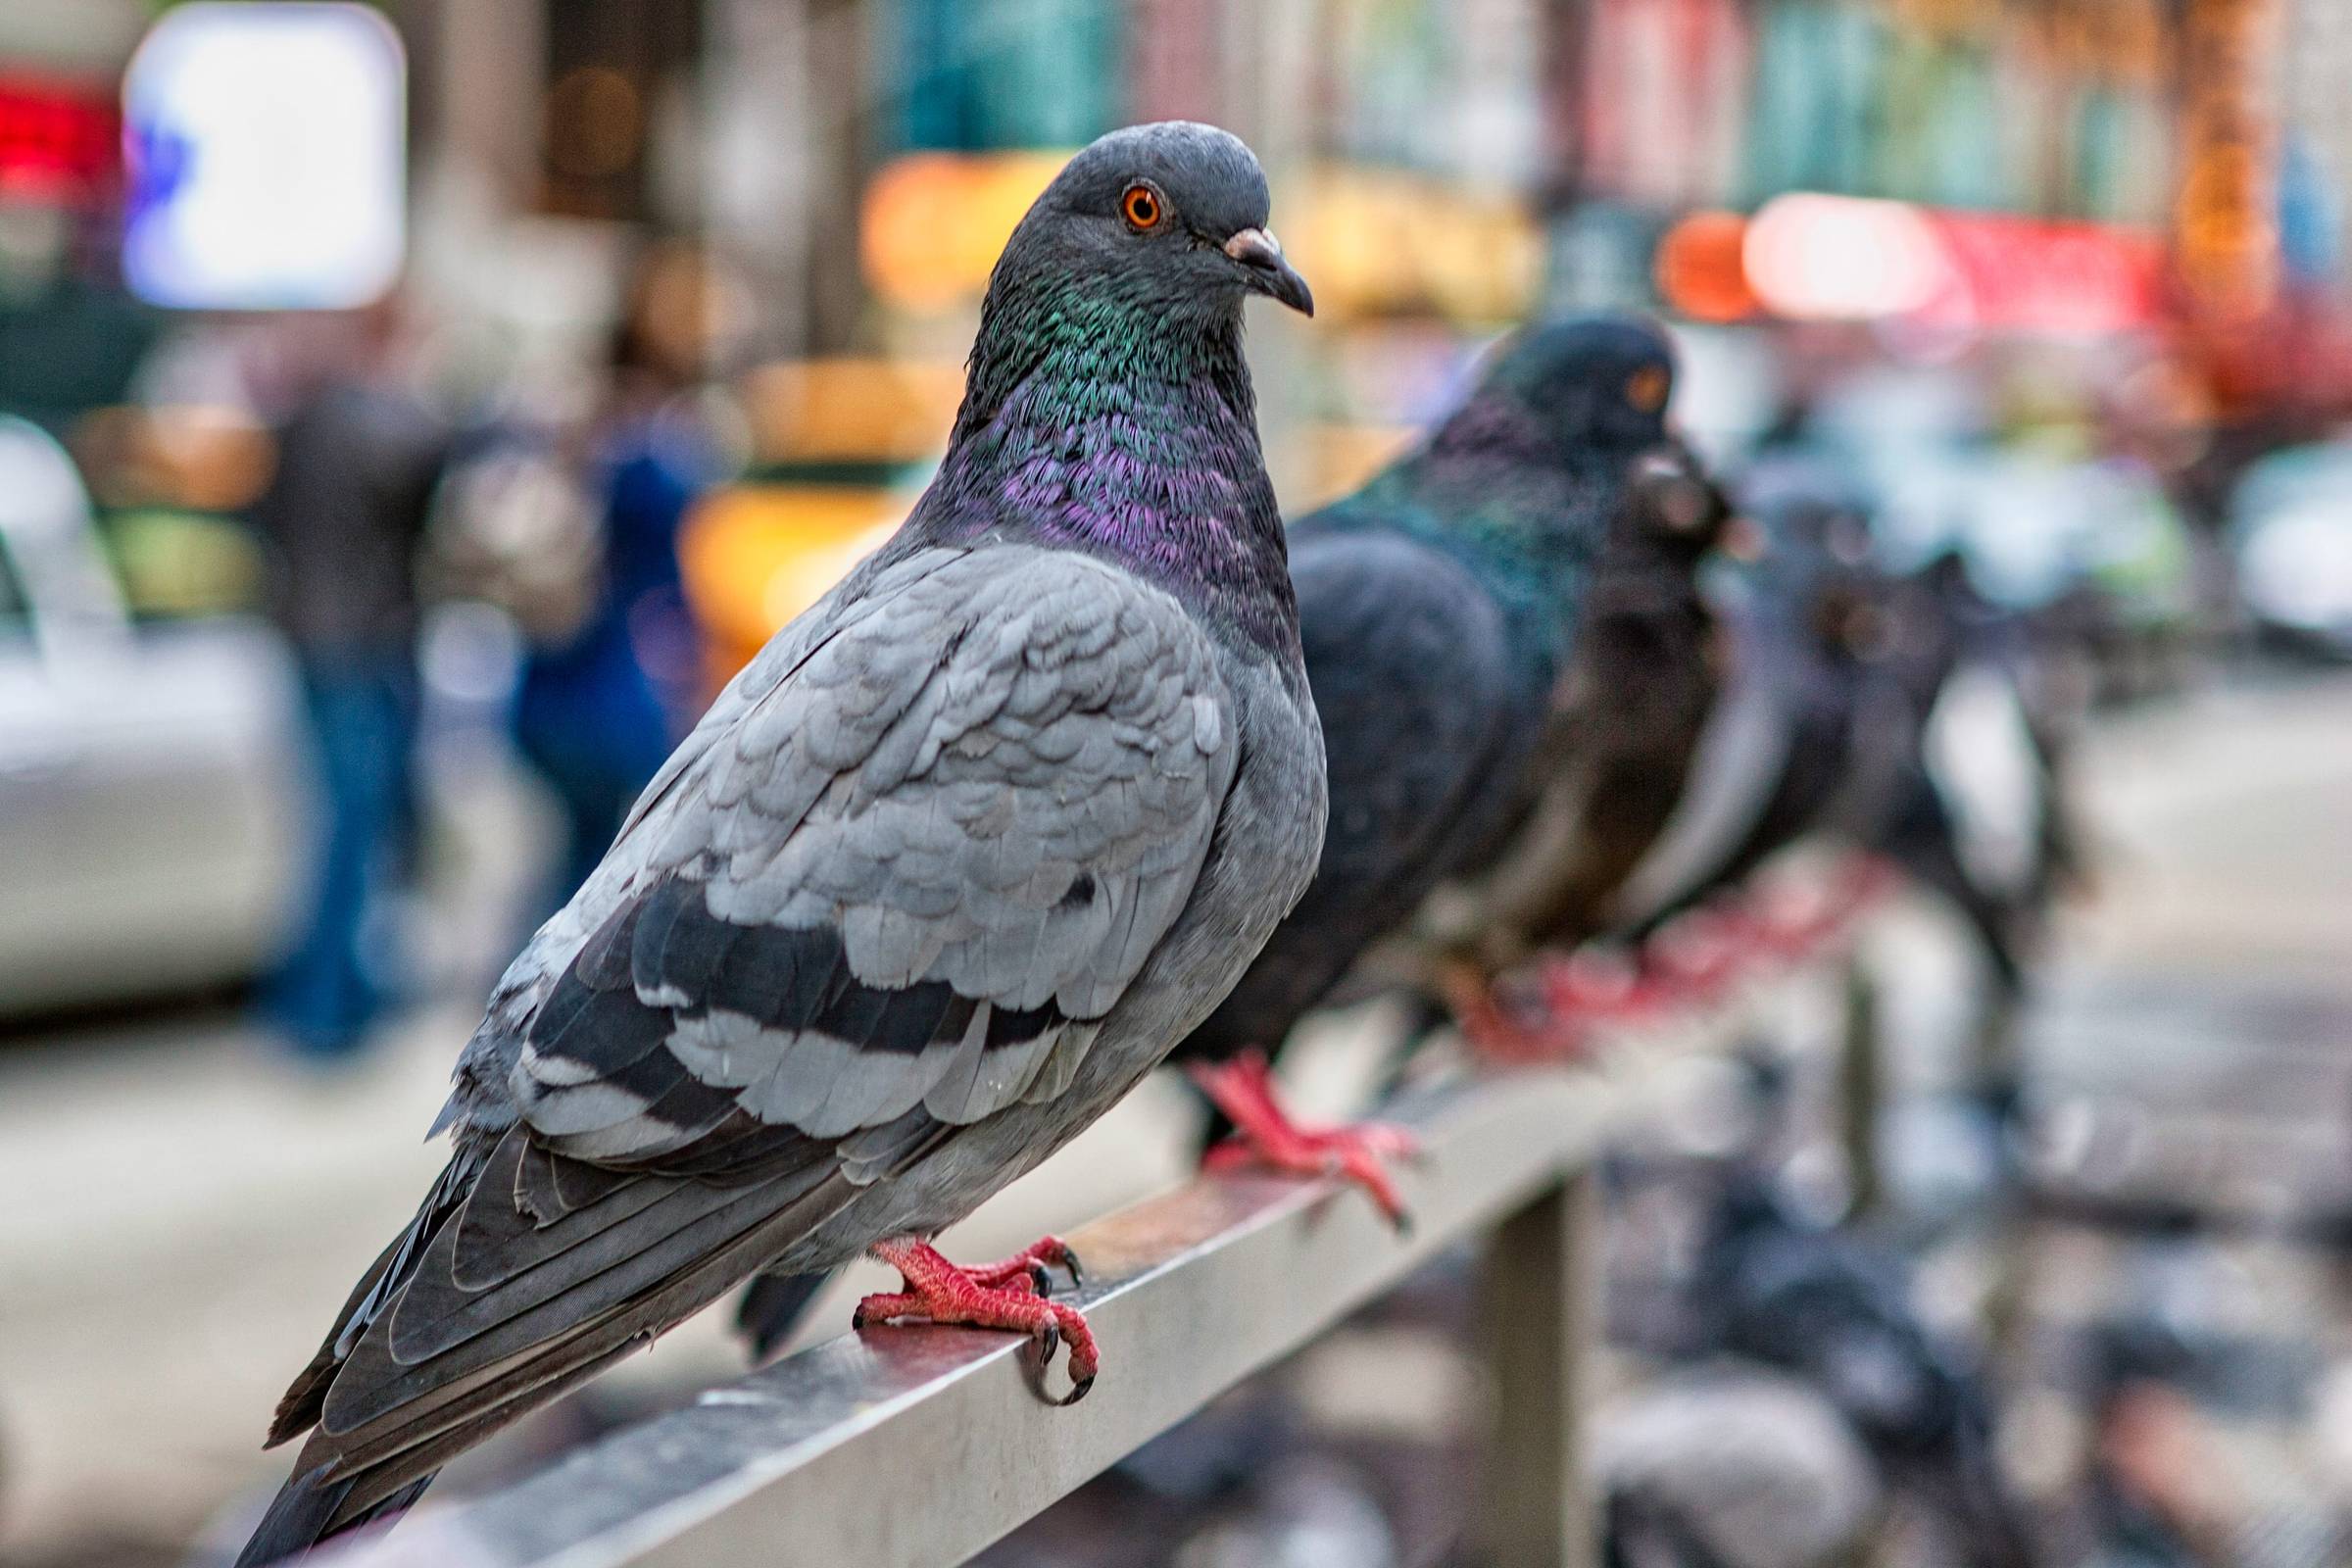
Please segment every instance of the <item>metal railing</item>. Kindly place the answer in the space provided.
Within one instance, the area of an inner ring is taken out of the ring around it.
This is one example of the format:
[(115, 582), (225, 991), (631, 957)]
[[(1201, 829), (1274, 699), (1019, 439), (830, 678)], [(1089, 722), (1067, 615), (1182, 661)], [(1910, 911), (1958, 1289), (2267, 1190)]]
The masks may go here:
[[(1474, 1516), (1473, 1559), (1504, 1568), (1567, 1568), (1592, 1561), (1596, 1527), (1581, 1468), (1580, 1419), (1597, 1325), (1592, 1165), (1607, 1137), (1665, 1085), (1659, 1065), (1728, 1039), (1753, 1021), (1752, 1006), (1684, 1023), (1584, 1068), (1517, 1071), (1418, 1092), (1385, 1113), (1420, 1131), (1426, 1153), (1409, 1174), (1412, 1230), (1394, 1233), (1360, 1195), (1335, 1185), (1234, 1173), (1200, 1181), (1069, 1233), (1090, 1279), (1078, 1297), (1102, 1347), (1104, 1372), (1082, 1403), (1057, 1409), (1037, 1396), (1030, 1347), (1004, 1334), (930, 1326), (850, 1334), (706, 1394), (692, 1406), (613, 1435), (510, 1489), (435, 1513), (333, 1556), (337, 1568), (614, 1568), (623, 1565), (944, 1568), (978, 1552), (1235, 1385), (1306, 1344), (1447, 1248), (1487, 1235), (1480, 1345), (1492, 1371), (1494, 1440)], [(1777, 992), (1810, 984), (1826, 1014), (1838, 1014), (1844, 970), (1815, 965), (1774, 984)]]

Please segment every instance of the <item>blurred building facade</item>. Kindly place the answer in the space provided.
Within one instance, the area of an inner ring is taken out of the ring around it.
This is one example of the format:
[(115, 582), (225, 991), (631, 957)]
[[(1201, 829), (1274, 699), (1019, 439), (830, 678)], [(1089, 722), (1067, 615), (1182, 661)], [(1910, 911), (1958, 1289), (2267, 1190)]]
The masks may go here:
[[(943, 418), (996, 244), (1065, 150), (1119, 122), (1175, 115), (1218, 121), (1251, 140), (1276, 175), (1279, 225), (1325, 306), (1313, 330), (1265, 322), (1264, 411), (1285, 497), (1306, 502), (1351, 481), (1451, 395), (1470, 348), (1539, 307), (1642, 304), (1734, 332), (1814, 315), (1866, 327), (1923, 303), (1879, 277), (1811, 279), (1784, 300), (1757, 293), (1756, 231), (1769, 219), (1817, 251), (1851, 237), (1933, 250), (1944, 329), (2146, 333), (2185, 352), (2225, 398), (2352, 409), (2339, 344), (2352, 316), (2346, 194), (2352, 175), (2352, 14), (2334, 0), (380, 0), (407, 55), (408, 294), (423, 308), (434, 376), (456, 404), (514, 397), (558, 410), (582, 406), (633, 255), (655, 237), (693, 239), (715, 259), (710, 372), (732, 390), (755, 470), (826, 495), (843, 539), (890, 513), (878, 497), (919, 459)], [(125, 172), (118, 96), (126, 62), (165, 0), (14, 0), (0, 11), (0, 403), (65, 429), (124, 399), (156, 337), (190, 318), (138, 306), (121, 286)], [(1877, 205), (1775, 208), (1793, 195)]]
[[(912, 0), (384, 0), (408, 47), (420, 282), (530, 338), (592, 301), (612, 232), (645, 228), (710, 234), (747, 273), (763, 352), (801, 355), (872, 346), (876, 327), (857, 234), (870, 181), (905, 154), (1065, 149), (1129, 119), (1188, 114), (1233, 125), (1293, 173), (1311, 163), (1358, 180), (1290, 220), (1328, 235), (1344, 309), (1501, 319), (1526, 307), (1526, 258), (1507, 255), (1500, 278), (1414, 277), (1414, 248), (1353, 233), (1347, 216), (1396, 199), (1506, 198), (1534, 219), (1597, 205), (1601, 216), (1547, 242), (1601, 250), (1611, 208), (1638, 250), (1672, 217), (1698, 207), (1748, 211), (1790, 189), (2176, 230), (2180, 246), (2252, 245), (2307, 281), (2340, 285), (2352, 123), (2336, 86), (2352, 57), (2352, 18), (2328, 0), (998, 0), (982, 6)], [(112, 106), (122, 66), (157, 6), (146, 0), (21, 0), (0, 23), (0, 270), (17, 292), (45, 269), (102, 269), (108, 205), (121, 191)], [(2214, 238), (2222, 206), (2245, 232)]]

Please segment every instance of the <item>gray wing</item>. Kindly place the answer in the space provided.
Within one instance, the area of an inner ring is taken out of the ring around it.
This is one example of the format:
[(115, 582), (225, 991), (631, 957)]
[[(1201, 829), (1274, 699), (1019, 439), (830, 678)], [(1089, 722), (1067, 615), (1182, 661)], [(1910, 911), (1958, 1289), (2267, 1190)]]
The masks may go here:
[(705, 1304), (948, 1130), (1066, 1086), (1105, 1016), (1188, 902), (1238, 764), (1238, 720), (1210, 645), (1172, 600), (1100, 564), (1062, 553), (1005, 547), (905, 562), (747, 672), (648, 800), (575, 904), (535, 938), (465, 1063), (459, 1159), (409, 1234), (389, 1250), (281, 1410), (273, 1438), (318, 1423), (300, 1469), (340, 1487), (334, 1517), (347, 1521), (485, 1431)]
[[(1096, 563), (1053, 553), (998, 551), (950, 564), (911, 584), (870, 632), (815, 646), (768, 695), (745, 706), (625, 837), (568, 988), (561, 981), (529, 1024), (510, 1085), (524, 1120), (558, 1151), (607, 1162), (660, 1160), (735, 1113), (827, 1139), (889, 1123), (917, 1106), (957, 1125), (1064, 1085), (1093, 1032), (1188, 900), (1237, 760), (1235, 716), (1208, 644), (1171, 601)], [(640, 1046), (591, 1017), (601, 993), (665, 1023), (653, 1068), (633, 1068)]]
[(499, 1128), (513, 1121), (513, 1103), (506, 1087), (524, 1028), (583, 941), (628, 888), (637, 859), (628, 850), (648, 817), (670, 808), (681, 780), (709, 769), (714, 752), (754, 707), (774, 696), (814, 652), (878, 615), (887, 614), (905, 593), (957, 554), (928, 549), (894, 561), (871, 558), (784, 628), (728, 683), (634, 802), (606, 859), (585, 887), (539, 930), (502, 975), (486, 1006), (484, 1019), (456, 1069), (457, 1090), (430, 1132), (435, 1136), (453, 1125)]

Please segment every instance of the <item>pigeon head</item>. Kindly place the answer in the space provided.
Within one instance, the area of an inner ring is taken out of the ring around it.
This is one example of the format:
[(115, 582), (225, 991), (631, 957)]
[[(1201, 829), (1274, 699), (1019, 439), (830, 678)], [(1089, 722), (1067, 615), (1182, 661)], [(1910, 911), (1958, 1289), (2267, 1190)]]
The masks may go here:
[(1065, 165), (1016, 226), (993, 273), (970, 357), (965, 396), (939, 473), (901, 536), (912, 543), (1008, 535), (1101, 555), (1177, 594), (1200, 613), (1265, 646), (1296, 648), (1295, 611), (1279, 513), (1264, 466), (1241, 337), (1243, 303), (1254, 293), (1311, 313), (1311, 295), (1268, 229), (1268, 184), (1252, 153), (1236, 137), (1207, 125), (1172, 122), (1132, 127), (1100, 138)]
[[(1187, 436), (1242, 443), (1257, 464), (1253, 399), (1241, 353), (1242, 305), (1257, 293), (1311, 314), (1312, 297), (1267, 226), (1269, 200), (1265, 176), (1248, 146), (1231, 134), (1207, 125), (1172, 121), (1106, 133), (1071, 159), (1015, 226), (992, 275), (970, 360), (967, 393), (956, 432), (958, 444), (1008, 416), (1049, 432), (1123, 406), (1128, 416)], [(1221, 408), (1206, 407), (1195, 393), (1213, 392)]]
[[(1247, 295), (1261, 294), (1311, 317), (1312, 295), (1268, 227), (1270, 199), (1265, 175), (1248, 145), (1224, 130), (1185, 121), (1132, 126), (1101, 137), (1071, 159), (1017, 225), (991, 282), (992, 304), (1044, 296), (1057, 309), (1097, 307), (1106, 314), (1140, 313), (1170, 334), (1232, 322)], [(1031, 286), (1050, 278), (1050, 290)]]
[(1671, 444), (1666, 416), (1674, 369), (1672, 344), (1656, 324), (1631, 316), (1596, 316), (1538, 323), (1507, 339), (1489, 359), (1477, 386), (1420, 448), (1375, 481), (1365, 494), (1376, 505), (1389, 496), (1408, 497), (1417, 511), (1446, 519), (1441, 530), (1516, 552), (1533, 573), (1550, 580), (1544, 593), (1565, 607), (1575, 601), (1555, 596), (1590, 565), (1606, 537), (1636, 518), (1628, 491), (1636, 457)]
[(1666, 410), (1673, 389), (1675, 360), (1672, 342), (1655, 322), (1626, 314), (1572, 318), (1530, 327), (1505, 345), (1489, 374), (1488, 386), (1534, 412), (1554, 440), (1572, 448), (1639, 449), (1666, 439)]

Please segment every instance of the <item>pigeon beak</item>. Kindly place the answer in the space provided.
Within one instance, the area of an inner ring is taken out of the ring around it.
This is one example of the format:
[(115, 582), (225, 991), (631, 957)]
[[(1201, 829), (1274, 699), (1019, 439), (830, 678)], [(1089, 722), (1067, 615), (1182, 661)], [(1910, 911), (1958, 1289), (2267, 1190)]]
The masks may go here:
[(1315, 315), (1312, 295), (1307, 283), (1285, 260), (1280, 243), (1270, 231), (1250, 226), (1237, 231), (1223, 245), (1224, 253), (1247, 270), (1249, 286), (1308, 317)]

